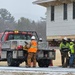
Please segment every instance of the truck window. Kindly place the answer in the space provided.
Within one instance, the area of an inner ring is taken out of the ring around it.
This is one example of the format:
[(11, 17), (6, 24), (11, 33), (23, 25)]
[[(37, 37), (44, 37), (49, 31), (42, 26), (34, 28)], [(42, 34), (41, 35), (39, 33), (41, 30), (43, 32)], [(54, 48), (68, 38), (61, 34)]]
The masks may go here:
[(5, 34), (1, 37), (1, 41), (5, 41), (5, 38), (6, 34)]
[(11, 33), (8, 37), (8, 40), (10, 40), (14, 39), (13, 35)]
[(31, 36), (30, 35), (26, 35), (26, 39), (29, 40), (31, 40)]
[(8, 36), (8, 40), (18, 39), (21, 40), (19, 39), (26, 40), (30, 40), (31, 39), (31, 35), (25, 34), (9, 34)]
[(15, 38), (13, 39), (24, 39), (23, 36), (22, 34), (22, 36), (17, 34), (17, 35), (12, 36)]

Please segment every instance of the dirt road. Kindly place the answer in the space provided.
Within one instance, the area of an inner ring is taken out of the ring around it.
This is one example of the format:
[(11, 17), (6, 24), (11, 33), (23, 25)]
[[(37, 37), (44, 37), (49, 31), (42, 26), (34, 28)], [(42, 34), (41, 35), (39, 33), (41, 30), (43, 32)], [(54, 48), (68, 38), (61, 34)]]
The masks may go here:
[(56, 58), (57, 59), (53, 60), (53, 65), (56, 66), (60, 66), (61, 64), (61, 57), (60, 52), (57, 48), (56, 53)]
[(31, 68), (19, 67), (1, 67), (0, 65), (0, 75), (75, 75), (75, 69), (73, 68), (67, 68), (55, 67), (41, 68), (37, 68), (39, 67), (35, 68)]

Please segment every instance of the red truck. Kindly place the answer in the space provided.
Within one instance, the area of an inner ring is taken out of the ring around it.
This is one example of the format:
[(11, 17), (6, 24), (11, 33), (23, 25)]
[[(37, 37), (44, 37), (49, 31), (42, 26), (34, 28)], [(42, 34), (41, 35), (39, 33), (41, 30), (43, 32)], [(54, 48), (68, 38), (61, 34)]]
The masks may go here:
[(48, 42), (44, 41), (46, 42), (39, 42), (39, 39), (37, 33), (34, 31), (20, 31), (14, 30), (16, 31), (12, 30), (7, 30), (2, 33), (0, 33), (0, 61), (7, 61), (9, 67), (10, 66), (19, 66), (22, 62), (26, 61), (25, 62), (27, 61), (27, 49), (25, 47), (25, 42), (29, 43), (31, 40), (31, 36), (34, 35), (35, 36), (38, 43), (38, 49), (37, 56), (37, 60), (39, 67), (48, 67), (51, 63), (52, 65), (52, 60), (56, 59), (55, 58), (55, 50), (50, 50), (50, 48), (48, 46)]

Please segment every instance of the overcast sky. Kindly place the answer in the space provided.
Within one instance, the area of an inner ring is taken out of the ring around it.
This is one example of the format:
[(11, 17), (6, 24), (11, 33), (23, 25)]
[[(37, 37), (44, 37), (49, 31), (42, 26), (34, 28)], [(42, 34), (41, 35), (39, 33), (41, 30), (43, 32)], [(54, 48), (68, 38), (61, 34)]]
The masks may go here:
[(37, 0), (0, 0), (0, 9), (3, 8), (7, 9), (12, 15), (13, 16), (14, 16), (17, 21), (20, 17), (24, 17), (32, 20), (39, 21), (40, 19), (40, 17), (45, 17), (46, 8), (32, 3), (33, 2)]

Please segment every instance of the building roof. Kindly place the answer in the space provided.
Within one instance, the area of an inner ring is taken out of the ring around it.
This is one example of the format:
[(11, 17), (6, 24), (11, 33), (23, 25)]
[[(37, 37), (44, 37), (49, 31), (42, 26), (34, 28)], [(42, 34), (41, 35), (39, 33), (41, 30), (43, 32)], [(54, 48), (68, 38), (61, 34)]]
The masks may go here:
[(34, 2), (38, 3), (42, 3), (47, 2), (56, 1), (54, 0), (38, 0)]
[(49, 4), (50, 3), (56, 0), (38, 0), (33, 2), (35, 4), (36, 4), (47, 7)]
[(35, 1), (32, 3), (36, 4), (46, 7), (52, 5), (59, 5), (65, 3), (70, 3), (74, 1), (75, 1), (75, 0), (39, 0)]

